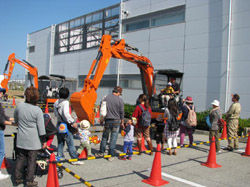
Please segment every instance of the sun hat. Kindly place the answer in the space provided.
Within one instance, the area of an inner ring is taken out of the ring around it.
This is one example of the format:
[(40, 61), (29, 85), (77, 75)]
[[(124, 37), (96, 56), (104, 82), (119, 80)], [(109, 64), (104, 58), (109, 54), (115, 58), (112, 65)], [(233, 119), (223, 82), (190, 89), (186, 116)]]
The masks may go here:
[(82, 120), (80, 123), (80, 128), (83, 129), (89, 129), (90, 127), (90, 122), (87, 120)]
[(218, 100), (212, 100), (214, 101), (210, 104), (216, 106), (218, 107), (220, 103)]
[(188, 96), (187, 96), (185, 100), (186, 103), (193, 103), (193, 101), (192, 97)]

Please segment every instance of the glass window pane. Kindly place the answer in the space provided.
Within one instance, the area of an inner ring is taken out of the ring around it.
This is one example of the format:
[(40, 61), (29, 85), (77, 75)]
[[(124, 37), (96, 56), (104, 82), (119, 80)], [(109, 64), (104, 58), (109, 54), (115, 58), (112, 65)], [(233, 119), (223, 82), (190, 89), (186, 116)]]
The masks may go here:
[(96, 12), (93, 16), (93, 22), (103, 19), (102, 18), (103, 13), (101, 12), (97, 13)]
[(119, 19), (117, 18), (118, 19), (113, 19), (105, 22), (105, 27), (108, 28), (106, 27), (111, 27), (115, 26), (119, 24)]
[(102, 23), (97, 23), (99, 24), (90, 25), (88, 26), (87, 31), (87, 32), (91, 31), (100, 30), (102, 29)]
[(68, 32), (64, 32), (66, 33), (60, 33), (59, 35), (59, 39), (67, 38), (68, 36)]
[(88, 33), (87, 36), (87, 41), (98, 40), (100, 40), (102, 36), (102, 32), (100, 31), (96, 31), (94, 32)]
[(142, 20), (144, 21), (140, 21), (132, 23), (126, 24), (125, 29), (125, 31), (132, 31), (140, 29), (147, 28), (149, 27), (149, 20)]
[(111, 17), (111, 9), (107, 9), (109, 10), (105, 10), (105, 17), (108, 17), (106, 18)]
[(119, 15), (120, 11), (120, 7), (116, 7), (111, 10), (111, 15), (114, 16)]
[(172, 11), (153, 18), (152, 19), (151, 25), (154, 26), (158, 26), (170, 24), (179, 23), (184, 21), (185, 17), (184, 10), (180, 10), (176, 11)]
[(86, 24), (93, 22), (92, 21), (92, 15), (88, 15), (87, 17), (86, 15)]
[(76, 30), (71, 30), (70, 32), (70, 36), (81, 35), (82, 33), (82, 29), (74, 29)]
[(82, 37), (80, 34), (79, 36), (75, 36), (70, 38), (70, 45), (73, 44), (79, 43), (82, 42)]
[(59, 32), (62, 31), (64, 31), (68, 29), (68, 23), (64, 23), (64, 24), (59, 25)]

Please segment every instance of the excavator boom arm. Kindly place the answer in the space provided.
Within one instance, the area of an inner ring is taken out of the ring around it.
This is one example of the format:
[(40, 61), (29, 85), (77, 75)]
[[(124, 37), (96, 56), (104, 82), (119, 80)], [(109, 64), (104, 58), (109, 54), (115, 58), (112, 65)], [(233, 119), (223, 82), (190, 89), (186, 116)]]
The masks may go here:
[[(24, 60), (20, 60), (15, 57), (15, 53), (13, 53), (9, 55), (7, 63), (5, 67), (4, 74), (4, 78), (2, 82), (1, 83), (1, 87), (6, 89), (7, 92), (8, 90), (8, 83), (12, 75), (15, 64), (16, 63), (20, 64), (22, 66), (29, 71), (29, 74), (33, 76), (34, 86), (36, 88), (38, 88), (38, 73), (37, 68), (28, 62)], [(7, 69), (8, 69), (8, 73), (6, 73)], [(9, 67), (9, 69), (7, 68)]]
[(99, 85), (105, 71), (107, 67), (111, 57), (119, 59), (123, 59), (127, 61), (131, 62), (137, 65), (140, 69), (143, 75), (142, 76), (143, 83), (141, 84), (146, 84), (146, 88), (144, 92), (151, 97), (154, 91), (152, 87), (153, 83), (153, 72), (154, 70), (152, 64), (149, 59), (143, 56), (140, 56), (130, 52), (126, 49), (136, 49), (132, 48), (126, 44), (124, 39), (115, 42), (111, 44), (112, 37), (109, 35), (103, 35), (98, 52), (96, 59), (92, 63), (91, 67), (85, 80), (84, 81), (84, 85), (83, 89), (79, 92), (73, 93), (70, 98), (71, 104), (76, 113), (79, 120), (88, 119), (93, 125), (95, 116), (94, 107), (97, 97), (96, 91)]

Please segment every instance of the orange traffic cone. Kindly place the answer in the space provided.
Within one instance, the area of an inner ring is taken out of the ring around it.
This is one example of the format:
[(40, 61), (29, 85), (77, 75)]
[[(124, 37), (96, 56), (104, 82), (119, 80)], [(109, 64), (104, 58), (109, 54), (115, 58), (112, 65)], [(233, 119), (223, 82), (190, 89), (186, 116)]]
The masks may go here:
[(13, 95), (13, 101), (12, 106), (16, 106), (15, 97)]
[(59, 187), (59, 183), (57, 173), (56, 163), (50, 163), (56, 161), (55, 159), (55, 155), (53, 152), (50, 157), (50, 161), (48, 173), (47, 183), (47, 187)]
[(2, 169), (10, 168), (11, 167), (9, 163), (8, 163), (6, 158), (4, 156), (4, 159), (2, 163), (1, 168)]
[(48, 104), (49, 103), (46, 103), (45, 110), (44, 114), (45, 113), (48, 114), (49, 113)]
[[(143, 135), (142, 133), (141, 147), (141, 151), (147, 151), (147, 148), (145, 146), (145, 140)], [(139, 149), (139, 147), (134, 147), (133, 149), (138, 151)]]
[(220, 139), (225, 139), (223, 140), (227, 139), (227, 128), (226, 121), (223, 125), (223, 128), (222, 133)]
[(153, 186), (159, 186), (164, 185), (169, 183), (169, 182), (162, 179), (161, 170), (161, 145), (159, 144), (157, 144), (157, 153), (156, 151), (155, 155), (152, 168), (151, 173), (149, 178), (147, 179), (142, 180), (142, 182), (149, 184)]
[(245, 153), (242, 154), (242, 156), (250, 156), (250, 131), (248, 134), (248, 141), (246, 146)]
[(83, 159), (87, 158), (87, 150), (88, 149), (84, 148), (78, 158), (85, 158)]
[(217, 168), (222, 166), (220, 164), (219, 166), (216, 162), (216, 149), (215, 142), (215, 138), (213, 135), (212, 140), (210, 143), (210, 149), (207, 161), (206, 163), (202, 163), (201, 165), (211, 168)]

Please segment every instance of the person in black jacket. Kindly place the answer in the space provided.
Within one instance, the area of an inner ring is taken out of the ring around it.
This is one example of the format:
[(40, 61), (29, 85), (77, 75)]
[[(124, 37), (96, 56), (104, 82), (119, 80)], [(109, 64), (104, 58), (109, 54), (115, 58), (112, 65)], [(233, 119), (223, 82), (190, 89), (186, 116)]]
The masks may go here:
[[(4, 135), (5, 125), (12, 125), (12, 123), (14, 119), (7, 116), (6, 116), (3, 108), (1, 102), (0, 104), (0, 167), (1, 167), (5, 154), (5, 150)], [(1, 180), (5, 179), (9, 177), (10, 176), (6, 174), (2, 174), (0, 169), (0, 180)], [(6, 90), (1, 88), (0, 91), (0, 98), (5, 94)]]

